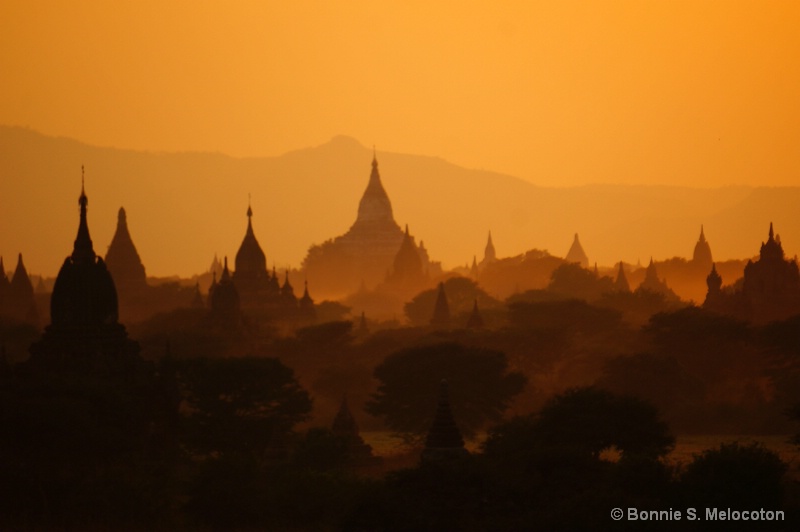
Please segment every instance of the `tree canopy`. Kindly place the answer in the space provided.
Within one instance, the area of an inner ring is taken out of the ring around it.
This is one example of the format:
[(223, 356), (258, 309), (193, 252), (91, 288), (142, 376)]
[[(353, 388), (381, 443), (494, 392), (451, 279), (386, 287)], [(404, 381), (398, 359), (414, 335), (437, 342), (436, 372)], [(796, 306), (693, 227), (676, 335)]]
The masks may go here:
[(668, 426), (662, 421), (656, 408), (647, 402), (631, 396), (617, 395), (592, 387), (571, 389), (550, 399), (536, 416), (513, 420), (493, 429), (485, 444), (485, 450), (490, 455), (509, 454), (527, 448), (556, 448), (577, 456), (598, 457), (602, 451), (614, 447), (624, 456), (640, 456), (653, 458), (665, 455), (674, 446), (674, 438), (669, 432)]
[(295, 379), (293, 371), (275, 358), (246, 357), (242, 358), (212, 359), (204, 358), (181, 361), (178, 373), (190, 411), (188, 422), (190, 430), (190, 446), (201, 452), (249, 452), (259, 457), (270, 445), (279, 443), (281, 439), (296, 423), (306, 419), (311, 409), (311, 398)]
[(499, 351), (464, 346), (456, 343), (439, 344), (405, 349), (388, 356), (375, 370), (374, 375), (380, 382), (378, 390), (365, 407), (371, 415), (384, 417), (388, 426), (397, 432), (411, 437), (424, 435), (433, 421), (441, 379), (446, 379), (449, 384), (450, 403), (455, 420), (465, 437), (471, 437), (487, 424), (500, 421), (511, 400), (523, 390), (527, 380), (520, 372), (508, 372), (508, 364), (505, 354)]

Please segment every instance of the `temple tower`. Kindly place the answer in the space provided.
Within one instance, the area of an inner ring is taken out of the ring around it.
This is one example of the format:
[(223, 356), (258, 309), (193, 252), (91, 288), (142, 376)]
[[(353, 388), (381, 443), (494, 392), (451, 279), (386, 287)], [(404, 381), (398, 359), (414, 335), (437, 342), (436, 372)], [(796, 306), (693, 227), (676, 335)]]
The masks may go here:
[(468, 455), (468, 453), (464, 446), (464, 442), (460, 431), (454, 419), (451, 409), (449, 400), (448, 385), (446, 380), (441, 380), (438, 402), (433, 422), (427, 435), (422, 456), (423, 461), (433, 461)]
[(623, 262), (620, 260), (618, 273), (615, 282), (614, 286), (616, 291), (623, 292), (630, 292), (630, 286), (624, 271)]
[(89, 232), (87, 217), (88, 200), (83, 185), (79, 199), (80, 213), (79, 226), (72, 253), (65, 260), (56, 278), (51, 299), (51, 324), (47, 326), (41, 339), (32, 345), (30, 363), (33, 367), (50, 369), (67, 368), (106, 373), (117, 373), (128, 374), (143, 363), (138, 354), (139, 344), (128, 339), (125, 327), (118, 322), (118, 307), (117, 294), (114, 282), (102, 258), (96, 255)]
[(346, 233), (322, 244), (311, 247), (303, 263), (308, 278), (313, 278), (316, 285), (324, 287), (324, 293), (338, 296), (345, 295), (356, 291), (363, 281), (370, 289), (386, 280), (387, 271), (391, 271), (393, 264), (404, 238), (404, 232), (394, 220), (391, 203), (382, 183), (375, 155), (372, 161), (372, 168), (367, 186), (359, 202), (356, 220)]
[(474, 301), (473, 309), (468, 319), (466, 326), (467, 329), (480, 329), (484, 327), (484, 322), (478, 308), (477, 297)]
[(346, 394), (342, 399), (341, 405), (332, 425), (331, 430), (335, 436), (343, 439), (346, 443), (348, 458), (353, 465), (358, 465), (368, 463), (373, 459), (371, 446), (365, 443), (363, 439), (360, 435), (356, 421), (349, 408)]
[(266, 257), (254, 234), (252, 222), (253, 213), (251, 205), (248, 205), (247, 214), (248, 221), (245, 235), (235, 257), (235, 269), (232, 275), (232, 280), (236, 287), (240, 298), (242, 307), (248, 309), (263, 306), (265, 302), (270, 296), (276, 294), (270, 294), (270, 280), (266, 265)]
[(147, 288), (145, 269), (130, 235), (127, 222), (126, 210), (122, 206), (119, 210), (117, 227), (106, 256), (106, 265), (113, 279), (118, 292), (123, 298), (128, 294), (132, 295), (141, 293), (141, 291)]
[(491, 231), (489, 231), (488, 236), (487, 243), (485, 247), (483, 260), (481, 262), (481, 266), (488, 264), (497, 260), (495, 247), (492, 238)]
[(430, 322), (432, 326), (439, 327), (447, 327), (450, 323), (450, 315), (449, 306), (446, 295), (443, 282), (439, 282), (438, 291), (432, 318)]
[(33, 286), (23, 262), (22, 254), (20, 253), (15, 271), (6, 290), (5, 305), (5, 314), (13, 319), (39, 326), (38, 313), (35, 302)]
[(298, 303), (300, 318), (306, 321), (313, 321), (316, 317), (316, 310), (314, 306), (314, 302), (309, 293), (307, 280), (304, 283), (304, 292)]
[(240, 295), (232, 279), (228, 266), (227, 256), (225, 257), (222, 275), (219, 281), (213, 284), (213, 290), (210, 291), (209, 300), (212, 315), (217, 322), (224, 326), (233, 325), (239, 322), (241, 315)]
[(579, 240), (578, 234), (576, 233), (572, 244), (565, 258), (566, 262), (578, 263), (585, 268), (589, 266), (589, 260)]

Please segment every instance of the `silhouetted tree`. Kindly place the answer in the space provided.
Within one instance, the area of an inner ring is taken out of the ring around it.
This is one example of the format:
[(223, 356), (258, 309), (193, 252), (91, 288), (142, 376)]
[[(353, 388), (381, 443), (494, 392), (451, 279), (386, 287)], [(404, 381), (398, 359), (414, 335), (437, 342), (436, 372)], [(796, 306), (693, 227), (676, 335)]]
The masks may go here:
[(592, 271), (584, 268), (578, 263), (565, 263), (556, 268), (552, 273), (550, 282), (547, 289), (566, 298), (576, 298), (591, 302), (599, 299), (602, 294), (613, 290), (613, 280), (609, 277), (599, 277)]
[(631, 396), (619, 396), (593, 387), (572, 389), (551, 399), (540, 411), (536, 425), (538, 431), (545, 444), (573, 449), (596, 456), (603, 450), (613, 446), (624, 454), (658, 457), (665, 455), (674, 446), (674, 438), (669, 432), (668, 426), (660, 417), (658, 410), (650, 403)]
[(163, 458), (172, 454), (164, 452), (163, 423), (171, 414), (167, 410), (172, 407), (159, 392), (159, 382), (152, 374), (127, 375), (128, 379), (111, 379), (104, 375), (72, 371), (32, 372), (18, 365), (14, 375), (0, 380), (0, 477), (0, 490), (8, 496), (0, 498), (0, 528), (116, 528), (124, 524), (145, 526), (157, 520), (169, 498), (164, 492), (172, 468)]
[[(600, 518), (621, 499), (633, 507), (641, 502), (643, 507), (663, 505), (670, 486), (670, 470), (659, 460), (671, 447), (673, 440), (654, 407), (635, 399), (616, 395), (593, 388), (578, 388), (555, 397), (536, 414), (514, 418), (491, 429), (483, 447), (492, 485), (493, 502), (492, 511), (498, 512), (490, 521), (503, 529), (529, 529), (533, 527), (556, 530), (606, 529)], [(621, 451), (621, 457), (615, 462), (605, 459), (601, 452), (611, 448)]]
[(659, 354), (642, 353), (637, 355), (616, 357), (606, 363), (603, 371), (603, 375), (597, 382), (598, 386), (618, 394), (636, 396), (653, 404), (669, 419), (672, 426), (690, 427), (694, 429), (701, 428), (704, 418), (705, 384), (698, 378), (690, 374), (674, 356)]
[(495, 423), (500, 420), (511, 399), (523, 390), (526, 380), (521, 373), (509, 372), (506, 357), (502, 352), (486, 349), (472, 348), (452, 343), (404, 349), (389, 356), (375, 369), (374, 375), (380, 382), (377, 392), (366, 406), (366, 411), (373, 415), (384, 417), (388, 426), (399, 433), (412, 437), (423, 435), (429, 428), (432, 422), (436, 406), (435, 402), (442, 379), (447, 379), (449, 384), (450, 402), (455, 420), (465, 437), (472, 437), (477, 430), (489, 423)]
[(342, 468), (347, 464), (348, 456), (348, 442), (346, 438), (334, 434), (330, 429), (322, 427), (314, 427), (307, 431), (305, 437), (295, 448), (292, 457), (293, 466), (318, 471), (324, 471)]
[(295, 333), (298, 340), (308, 345), (312, 345), (320, 347), (329, 347), (344, 344), (352, 340), (352, 331), (353, 325), (352, 321), (333, 321), (316, 325), (300, 328)]
[(484, 445), (485, 453), (506, 456), (533, 448), (557, 448), (576, 456), (598, 458), (601, 451), (614, 447), (624, 455), (636, 455), (656, 458), (664, 455), (674, 446), (674, 439), (654, 406), (638, 398), (627, 396), (620, 396), (592, 387), (572, 389), (551, 399), (536, 416), (515, 419), (492, 429)]
[(526, 328), (541, 328), (564, 329), (575, 332), (592, 333), (612, 330), (621, 323), (621, 316), (619, 312), (609, 309), (601, 308), (590, 305), (584, 301), (572, 299), (559, 301), (546, 301), (535, 303), (530, 303), (517, 301), (509, 305), (509, 319), (513, 327)]
[(693, 461), (688, 464), (680, 479), (680, 491), (687, 504), (698, 507), (710, 507), (742, 509), (754, 509), (761, 508), (773, 510), (782, 508), (783, 487), (782, 483), (783, 477), (788, 468), (776, 453), (757, 443), (746, 445), (733, 442), (721, 444), (718, 448), (708, 450), (694, 457)]
[(179, 375), (189, 409), (188, 420), (188, 445), (198, 451), (204, 453), (243, 453), (251, 455), (260, 460), (271, 446), (281, 445), (284, 437), (297, 422), (306, 419), (311, 409), (311, 400), (295, 379), (293, 371), (276, 359), (248, 357), (224, 359), (191, 359), (180, 362)]

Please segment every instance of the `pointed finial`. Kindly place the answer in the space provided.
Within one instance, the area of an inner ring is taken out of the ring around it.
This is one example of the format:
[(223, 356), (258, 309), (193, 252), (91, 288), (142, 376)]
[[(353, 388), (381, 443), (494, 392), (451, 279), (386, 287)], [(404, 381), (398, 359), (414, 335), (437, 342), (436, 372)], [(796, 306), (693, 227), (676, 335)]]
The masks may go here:
[(79, 204), (84, 210), (88, 202), (87, 197), (85, 193), (85, 177), (84, 164), (81, 167), (81, 193), (79, 197)]
[(774, 239), (773, 223), (771, 222), (770, 221), (769, 235), (769, 239), (772, 240)]
[(248, 218), (251, 218), (253, 214), (251, 206), (251, 195), (252, 194), (248, 193), (248, 207), (247, 214)]

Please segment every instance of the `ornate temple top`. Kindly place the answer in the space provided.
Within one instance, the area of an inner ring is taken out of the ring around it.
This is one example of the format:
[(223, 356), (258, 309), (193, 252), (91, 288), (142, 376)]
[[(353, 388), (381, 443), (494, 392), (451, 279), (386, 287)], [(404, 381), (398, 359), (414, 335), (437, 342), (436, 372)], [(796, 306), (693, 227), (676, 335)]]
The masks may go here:
[(713, 263), (712, 255), (710, 246), (705, 237), (703, 227), (702, 224), (699, 239), (695, 246), (693, 254), (692, 262), (705, 267)]
[(114, 282), (103, 260), (95, 254), (89, 234), (87, 215), (88, 200), (82, 183), (81, 194), (79, 198), (80, 212), (79, 227), (72, 254), (66, 258), (56, 279), (51, 298), (51, 322), (54, 327), (65, 326), (87, 328), (94, 328), (108, 324), (116, 323), (118, 318), (118, 305), (117, 294)]
[(140, 289), (146, 285), (146, 277), (145, 270), (129, 232), (127, 223), (126, 210), (121, 207), (118, 213), (118, 221), (116, 231), (106, 254), (106, 264), (113, 276), (118, 290), (122, 291), (126, 288), (131, 289)]
[(572, 244), (565, 258), (567, 262), (579, 263), (583, 267), (587, 267), (589, 264), (589, 260), (587, 256), (580, 243), (578, 234), (576, 233)]
[(760, 250), (760, 260), (784, 260), (784, 252), (780, 241), (780, 237), (774, 234), (773, 225), (771, 221), (769, 229), (768, 239), (766, 243), (762, 243)]
[(466, 327), (469, 329), (478, 329), (483, 328), (484, 322), (478, 308), (477, 297), (474, 301), (473, 309), (467, 322)]
[(618, 273), (615, 282), (615, 290), (623, 292), (630, 292), (630, 286), (624, 271), (623, 262), (620, 260)]
[(235, 270), (237, 279), (242, 276), (247, 277), (253, 277), (266, 276), (266, 257), (254, 234), (252, 223), (253, 210), (249, 204), (247, 212), (248, 222), (245, 236), (235, 258)]
[(93, 249), (93, 244), (89, 234), (87, 218), (87, 213), (88, 199), (85, 193), (84, 182), (84, 169), (82, 165), (82, 182), (81, 193), (79, 197), (80, 215), (79, 226), (72, 255), (72, 261), (75, 263), (90, 263), (94, 261), (96, 255)]
[(438, 326), (444, 326), (449, 324), (450, 318), (449, 306), (444, 288), (444, 283), (440, 281), (438, 288), (438, 292), (433, 314), (431, 321), (431, 325)]
[(422, 262), (417, 246), (415, 245), (413, 237), (409, 233), (408, 225), (406, 225), (403, 241), (394, 260), (392, 277), (398, 280), (418, 279), (423, 275)]
[(706, 280), (708, 289), (708, 294), (715, 294), (720, 292), (722, 284), (722, 278), (716, 270), (715, 264), (712, 262), (712, 269), (708, 276)]
[(372, 169), (367, 187), (359, 203), (358, 213), (356, 224), (364, 223), (387, 222), (391, 224), (395, 224), (390, 200), (382, 184), (378, 168), (378, 163), (375, 155), (372, 162)]
[(433, 422), (427, 435), (425, 446), (425, 451), (436, 450), (449, 450), (464, 451), (464, 442), (459, 429), (455, 422), (451, 409), (449, 401), (448, 384), (446, 380), (442, 380), (440, 386), (439, 396), (436, 410)]
[(489, 262), (496, 260), (496, 251), (492, 239), (491, 231), (489, 231), (487, 243), (485, 249), (483, 261), (484, 263)]

